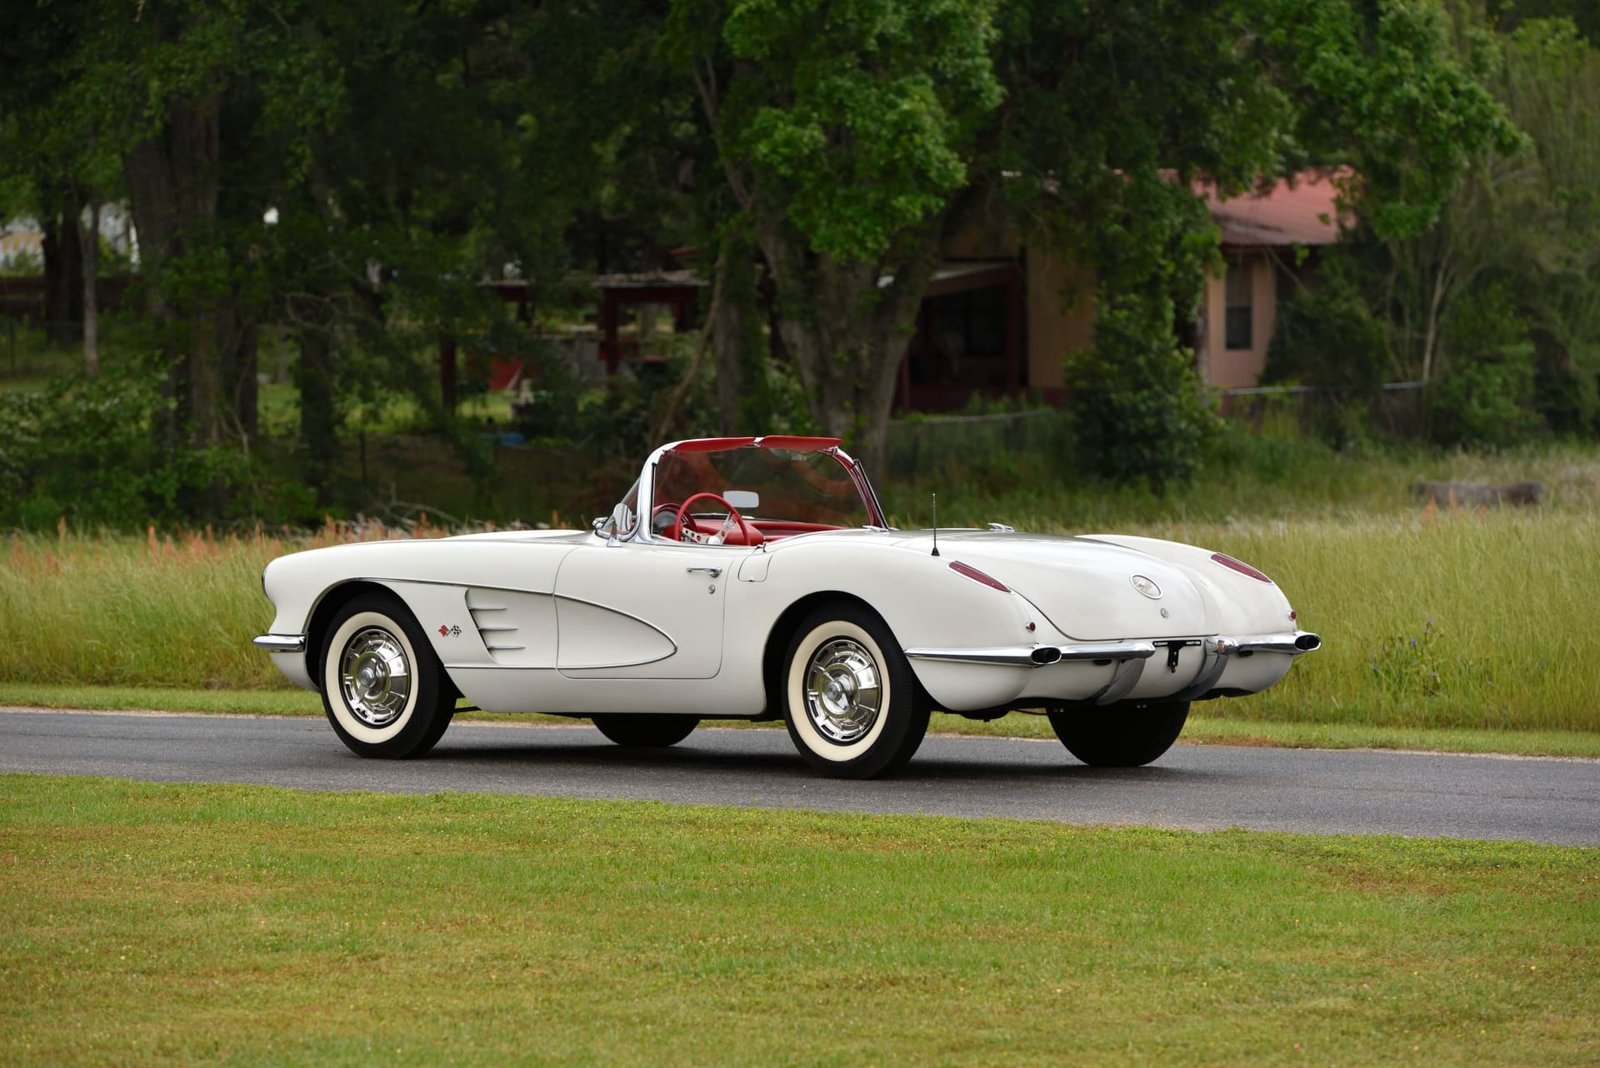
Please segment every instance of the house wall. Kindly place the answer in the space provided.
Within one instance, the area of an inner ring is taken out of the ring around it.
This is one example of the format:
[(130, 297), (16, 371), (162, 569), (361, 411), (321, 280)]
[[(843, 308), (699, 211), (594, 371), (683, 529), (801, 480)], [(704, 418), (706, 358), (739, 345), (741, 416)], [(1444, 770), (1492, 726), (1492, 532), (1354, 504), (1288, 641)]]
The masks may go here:
[(8, 225), (0, 230), (0, 268), (13, 268), (21, 257), (31, 257), (36, 263), (42, 259), (42, 232), (36, 228), (29, 228), (19, 225), (15, 227)]
[(1069, 353), (1089, 346), (1093, 340), (1094, 310), (1094, 276), (1092, 271), (1065, 262), (1060, 258), (1029, 249), (1026, 276), (1028, 386), (1035, 389), (1058, 390), (1065, 387), (1063, 360)]
[[(1095, 273), (1044, 250), (1023, 247), (1013, 230), (980, 224), (964, 227), (945, 250), (954, 259), (1009, 259), (1020, 255), (1025, 266), (1026, 334), (1026, 387), (1051, 392), (1066, 388), (1062, 362), (1068, 354), (1093, 344)], [(1224, 270), (1206, 278), (1197, 340), (1199, 362), (1206, 383), (1217, 388), (1253, 387), (1259, 383), (1277, 319), (1277, 268), (1271, 250), (1259, 248), (1234, 248), (1226, 255), (1249, 266), (1251, 291), (1251, 346), (1243, 349), (1226, 348), (1226, 274)]]
[(1268, 255), (1260, 251), (1229, 252), (1229, 257), (1248, 265), (1251, 277), (1252, 309), (1251, 348), (1230, 350), (1226, 346), (1226, 271), (1207, 276), (1205, 281), (1202, 366), (1207, 384), (1220, 388), (1251, 387), (1257, 385), (1265, 366), (1267, 352), (1276, 321), (1276, 282), (1273, 265)]

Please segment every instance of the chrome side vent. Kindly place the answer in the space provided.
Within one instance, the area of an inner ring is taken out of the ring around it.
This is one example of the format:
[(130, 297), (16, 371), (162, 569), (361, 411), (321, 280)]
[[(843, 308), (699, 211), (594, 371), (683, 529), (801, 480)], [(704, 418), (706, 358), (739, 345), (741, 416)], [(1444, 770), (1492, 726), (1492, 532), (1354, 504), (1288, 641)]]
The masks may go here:
[(485, 647), (497, 661), (501, 659), (501, 654), (514, 654), (525, 650), (525, 645), (519, 639), (519, 629), (513, 621), (506, 604), (497, 602), (489, 592), (470, 588), (467, 592), (467, 606)]

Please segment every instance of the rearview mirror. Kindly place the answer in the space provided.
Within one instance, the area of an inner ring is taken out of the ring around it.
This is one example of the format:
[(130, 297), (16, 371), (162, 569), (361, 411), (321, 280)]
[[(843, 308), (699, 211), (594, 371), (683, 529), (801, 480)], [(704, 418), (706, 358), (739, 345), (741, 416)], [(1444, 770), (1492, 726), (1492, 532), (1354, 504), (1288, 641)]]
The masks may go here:
[(760, 494), (754, 491), (728, 489), (724, 491), (721, 495), (726, 502), (740, 512), (750, 511), (752, 512), (759, 508), (760, 502)]

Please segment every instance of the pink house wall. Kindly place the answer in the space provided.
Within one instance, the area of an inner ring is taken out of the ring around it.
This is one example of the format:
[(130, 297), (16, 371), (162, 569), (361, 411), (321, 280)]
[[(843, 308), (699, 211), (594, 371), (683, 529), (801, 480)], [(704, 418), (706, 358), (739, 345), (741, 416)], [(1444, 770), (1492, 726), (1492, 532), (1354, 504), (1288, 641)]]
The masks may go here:
[(1251, 276), (1252, 310), (1251, 348), (1230, 350), (1226, 346), (1226, 273), (1221, 271), (1206, 278), (1200, 339), (1203, 350), (1198, 354), (1207, 384), (1219, 388), (1251, 387), (1257, 385), (1266, 363), (1267, 350), (1275, 327), (1276, 313), (1276, 282), (1273, 266), (1267, 254), (1259, 251), (1242, 251), (1229, 256), (1249, 265)]

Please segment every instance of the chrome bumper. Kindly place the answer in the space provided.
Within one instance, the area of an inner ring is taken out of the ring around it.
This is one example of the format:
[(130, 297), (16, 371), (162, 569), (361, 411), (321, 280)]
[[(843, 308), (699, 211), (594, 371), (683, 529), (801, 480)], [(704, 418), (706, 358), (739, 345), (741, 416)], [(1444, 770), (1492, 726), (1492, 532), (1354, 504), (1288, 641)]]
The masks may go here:
[(904, 653), (910, 659), (1018, 667), (1039, 668), (1066, 661), (1092, 661), (1116, 664), (1110, 683), (1091, 698), (1095, 703), (1108, 704), (1130, 692), (1140, 679), (1146, 662), (1162, 647), (1167, 649), (1174, 665), (1179, 648), (1200, 646), (1203, 653), (1202, 666), (1193, 683), (1171, 699), (1194, 700), (1213, 690), (1232, 655), (1268, 652), (1296, 656), (1316, 650), (1322, 643), (1318, 634), (1297, 631), (1235, 637), (1180, 638), (1060, 645), (976, 648), (905, 648)]
[(1001, 647), (989, 648), (920, 648), (903, 650), (907, 658), (1008, 666), (1040, 667), (1066, 660), (1108, 660), (1145, 659), (1155, 654), (1156, 646), (1152, 641), (1134, 641), (1130, 642), (1092, 643), (1057, 646)]
[(306, 645), (305, 635), (264, 634), (253, 638), (253, 645), (273, 653), (297, 653), (304, 652)]

